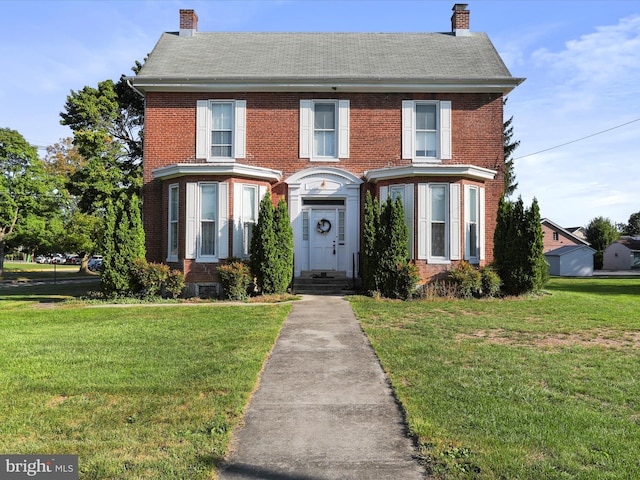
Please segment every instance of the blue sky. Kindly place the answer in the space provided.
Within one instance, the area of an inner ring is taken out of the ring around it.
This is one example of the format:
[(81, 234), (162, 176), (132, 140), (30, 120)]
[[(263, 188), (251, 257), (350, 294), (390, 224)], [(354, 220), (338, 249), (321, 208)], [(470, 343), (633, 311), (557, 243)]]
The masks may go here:
[[(519, 185), (517, 192), (528, 205), (535, 196), (540, 204), (542, 215), (565, 227), (585, 225), (597, 215), (625, 224), (631, 214), (640, 211), (640, 1), (477, 0), (469, 3), (471, 30), (487, 32), (513, 75), (528, 79), (510, 94), (505, 115), (514, 117), (515, 138), (522, 142), (515, 154), (515, 171)], [(18, 130), (32, 145), (47, 146), (72, 133), (58, 122), (69, 92), (129, 73), (134, 62), (145, 58), (163, 31), (177, 31), (180, 8), (192, 8), (198, 13), (200, 31), (449, 31), (453, 1), (371, 1), (365, 0), (219, 1), (127, 0), (114, 1), (0, 1), (0, 56), (3, 68), (0, 74), (0, 126)]]

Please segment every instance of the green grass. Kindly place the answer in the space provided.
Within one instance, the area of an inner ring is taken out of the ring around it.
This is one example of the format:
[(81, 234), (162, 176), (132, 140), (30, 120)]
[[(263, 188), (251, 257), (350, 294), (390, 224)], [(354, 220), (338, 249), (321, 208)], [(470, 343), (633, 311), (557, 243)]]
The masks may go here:
[[(215, 478), (215, 468), (227, 450), (231, 430), (238, 421), (267, 356), (291, 305), (261, 305), (238, 307), (215, 305), (92, 308), (38, 303), (39, 295), (30, 290), (25, 297), (5, 295), (0, 300), (0, 452), (23, 454), (78, 454), (81, 479), (194, 479)], [(46, 292), (44, 298), (56, 297)]]
[(504, 300), (400, 303), (354, 297), (352, 304), (380, 358), (405, 409), (409, 427), (419, 442), (423, 459), (436, 478), (511, 479), (632, 479), (640, 476), (640, 321), (640, 277), (631, 279), (552, 279), (544, 296)]

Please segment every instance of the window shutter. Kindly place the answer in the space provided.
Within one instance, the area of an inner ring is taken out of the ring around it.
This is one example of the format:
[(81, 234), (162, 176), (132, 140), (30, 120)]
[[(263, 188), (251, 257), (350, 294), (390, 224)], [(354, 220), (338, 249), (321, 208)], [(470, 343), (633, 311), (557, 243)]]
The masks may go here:
[(427, 201), (428, 197), (427, 184), (418, 184), (418, 220), (417, 224), (418, 228), (418, 234), (417, 238), (418, 244), (418, 259), (426, 260), (427, 258), (428, 213), (428, 208)]
[(186, 209), (185, 218), (186, 222), (185, 243), (185, 259), (192, 259), (196, 258), (197, 247), (196, 242), (197, 209), (197, 183), (190, 182), (186, 184)]
[(349, 100), (339, 100), (338, 105), (339, 112), (338, 119), (338, 158), (349, 158), (349, 123), (350, 119), (349, 114), (350, 103)]
[(233, 215), (234, 219), (233, 224), (233, 256), (237, 257), (241, 257), (243, 252), (243, 230), (242, 221), (243, 203), (242, 205), (243, 197), (243, 185), (239, 183), (233, 183)]
[(479, 188), (479, 224), (478, 228), (480, 257), (480, 261), (485, 260), (485, 221), (485, 188)]
[(209, 101), (205, 100), (198, 100), (196, 107), (196, 159), (207, 159), (209, 155), (210, 136), (209, 127), (209, 118), (210, 114), (209, 109)]
[(448, 160), (452, 159), (451, 130), (451, 101), (440, 101), (440, 160)]
[(229, 229), (228, 208), (229, 184), (225, 182), (220, 182), (218, 188), (218, 259), (226, 259), (229, 255)]
[(460, 234), (461, 228), (460, 188), (460, 184), (449, 184), (450, 194), (450, 260), (459, 260), (462, 258), (461, 253), (461, 238)]
[(415, 136), (414, 129), (414, 101), (402, 101), (402, 159), (413, 159), (415, 154), (414, 141)]
[(409, 240), (408, 242), (409, 256), (410, 260), (415, 258), (414, 249), (414, 230), (415, 232), (414, 223), (414, 184), (405, 184), (405, 191), (403, 199), (403, 203), (405, 212), (405, 219), (409, 232)]
[(235, 104), (234, 121), (235, 119), (234, 146), (234, 158), (246, 158), (246, 100), (236, 100)]
[(311, 124), (312, 118), (312, 101), (308, 100), (300, 100), (300, 120), (299, 143), (299, 158), (311, 158), (312, 132)]
[(260, 203), (267, 192), (267, 187), (262, 185), (260, 186), (259, 187), (258, 192), (259, 196), (258, 197), (258, 212), (259, 210), (259, 203)]
[(382, 186), (379, 191), (380, 196), (379, 200), (380, 208), (386, 202), (389, 194), (389, 187), (387, 186)]

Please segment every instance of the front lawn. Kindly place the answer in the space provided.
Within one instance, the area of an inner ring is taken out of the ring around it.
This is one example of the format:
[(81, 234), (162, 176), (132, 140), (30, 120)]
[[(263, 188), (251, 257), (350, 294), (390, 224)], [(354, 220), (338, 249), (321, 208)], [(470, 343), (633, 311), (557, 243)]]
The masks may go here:
[(401, 303), (354, 297), (351, 302), (387, 371), (406, 413), (409, 426), (421, 445), (423, 460), (436, 478), (511, 479), (632, 479), (640, 476), (640, 278), (586, 279), (558, 279), (551, 279), (544, 296), (508, 300), (421, 302)]
[(78, 454), (81, 479), (196, 479), (215, 478), (215, 467), (227, 450), (231, 429), (236, 425), (268, 354), (291, 305), (260, 305), (237, 307), (218, 305), (92, 308), (37, 303), (35, 294), (30, 298), (0, 300), (0, 451), (6, 454)]

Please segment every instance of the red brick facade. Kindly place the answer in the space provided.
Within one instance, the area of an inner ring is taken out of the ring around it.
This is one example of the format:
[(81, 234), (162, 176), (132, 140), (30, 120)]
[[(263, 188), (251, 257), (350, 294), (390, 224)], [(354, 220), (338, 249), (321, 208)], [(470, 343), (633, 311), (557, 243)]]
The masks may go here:
[[(442, 164), (473, 165), (498, 172), (492, 180), (479, 180), (459, 176), (441, 177), (416, 177), (380, 181), (375, 185), (364, 182), (361, 188), (361, 199), (367, 189), (377, 194), (380, 187), (390, 184), (440, 182), (477, 185), (485, 188), (485, 264), (493, 259), (493, 239), (498, 201), (503, 191), (503, 115), (501, 94), (471, 93), (435, 94), (345, 93), (206, 93), (152, 92), (146, 94), (143, 212), (148, 258), (152, 261), (165, 261), (167, 257), (168, 206), (167, 201), (168, 186), (176, 183), (180, 185), (205, 179), (194, 176), (160, 180), (154, 178), (152, 170), (169, 165), (207, 163), (195, 158), (196, 144), (196, 100), (226, 99), (246, 100), (246, 158), (238, 159), (236, 163), (282, 171), (282, 181), (270, 185), (275, 200), (279, 197), (288, 198), (286, 178), (303, 169), (324, 166), (345, 170), (364, 180), (364, 172), (374, 169), (412, 165), (410, 160), (402, 160), (401, 117), (402, 100), (451, 100), (452, 160), (443, 160)], [(300, 99), (349, 100), (349, 158), (333, 162), (313, 162), (299, 157)], [(215, 264), (198, 264), (192, 260), (184, 260), (184, 245), (180, 245), (178, 267), (185, 271), (189, 282), (216, 282)], [(451, 265), (431, 265), (420, 259), (417, 263), (424, 278), (428, 279), (448, 269)], [(221, 177), (206, 176), (207, 181), (226, 181), (231, 185), (239, 179), (227, 176)], [(233, 217), (233, 199), (229, 199), (229, 220)], [(185, 196), (180, 194), (180, 211), (184, 211)], [(179, 231), (184, 231), (184, 219), (180, 218)], [(462, 218), (460, 238), (464, 238)], [(417, 205), (417, 187), (413, 203)], [(265, 185), (265, 181), (252, 182)]]

